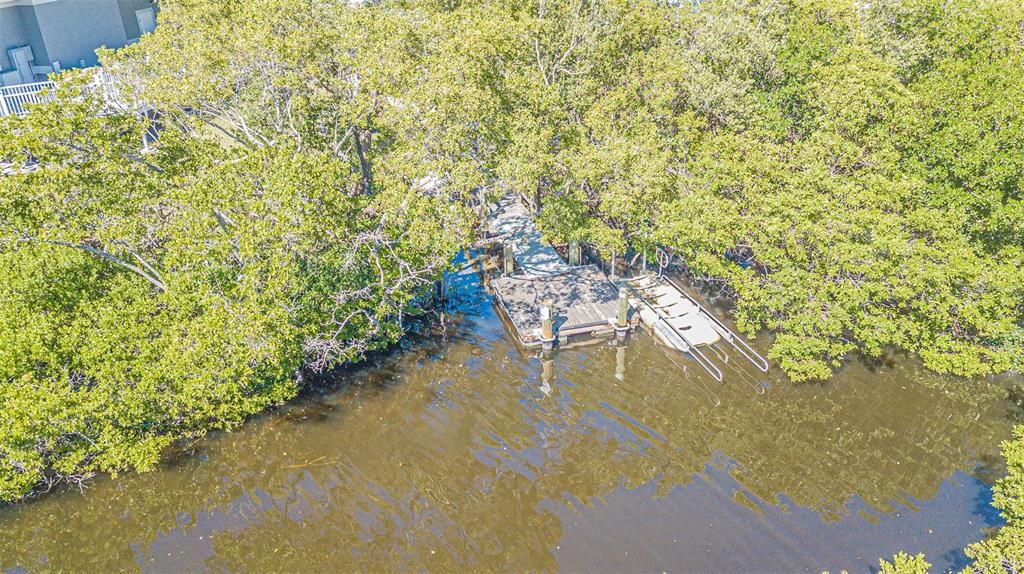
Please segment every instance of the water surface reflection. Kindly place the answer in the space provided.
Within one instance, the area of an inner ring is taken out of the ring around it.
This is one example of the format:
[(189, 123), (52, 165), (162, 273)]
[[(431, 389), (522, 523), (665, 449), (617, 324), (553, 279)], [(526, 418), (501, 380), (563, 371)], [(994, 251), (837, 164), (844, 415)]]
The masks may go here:
[(99, 480), (84, 494), (68, 493), (0, 511), (0, 566), (10, 569), (189, 571), (448, 570), (809, 570), (866, 570), (899, 548), (925, 552), (940, 569), (962, 559), (956, 552), (998, 519), (986, 507), (988, 488), (972, 476), (979, 462), (996, 458), (996, 444), (1008, 435), (1005, 394), (997, 386), (951, 380), (924, 373), (909, 359), (887, 366), (850, 365), (830, 384), (794, 386), (773, 378), (763, 387), (737, 375), (720, 385), (671, 360), (650, 340), (640, 335), (624, 349), (607, 344), (563, 350), (550, 357), (523, 353), (510, 342), (485, 298), (479, 298), (448, 326), (446, 340), (427, 336), (400, 353), (344, 375), (336, 390), (306, 397), (246, 425), (240, 432), (215, 435), (197, 445), (199, 452), (154, 473)]

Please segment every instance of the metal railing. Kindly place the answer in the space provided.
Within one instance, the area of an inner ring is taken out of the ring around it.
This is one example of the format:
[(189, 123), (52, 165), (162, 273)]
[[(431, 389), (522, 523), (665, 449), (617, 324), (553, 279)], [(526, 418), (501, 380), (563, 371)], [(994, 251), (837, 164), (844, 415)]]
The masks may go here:
[(27, 113), (29, 104), (51, 102), (56, 84), (50, 81), (39, 82), (5, 87), (0, 87), (0, 117), (13, 114), (21, 116)]
[[(49, 81), (0, 87), (0, 117), (11, 115), (23, 116), (27, 113), (29, 104), (52, 102), (55, 97), (55, 92), (58, 82)], [(84, 88), (87, 92), (100, 94), (105, 113), (135, 113), (144, 115), (153, 110), (143, 103), (132, 101), (124, 101), (112, 77), (101, 67), (97, 67), (83, 69), (89, 76)]]

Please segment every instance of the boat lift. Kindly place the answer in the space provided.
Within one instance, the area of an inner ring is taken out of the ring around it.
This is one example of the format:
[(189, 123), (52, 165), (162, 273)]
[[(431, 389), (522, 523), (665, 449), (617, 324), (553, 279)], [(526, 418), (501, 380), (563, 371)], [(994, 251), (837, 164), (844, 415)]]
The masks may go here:
[(641, 319), (663, 343), (682, 352), (689, 353), (717, 382), (722, 382), (724, 377), (720, 368), (701, 351), (699, 347), (715, 344), (722, 338), (760, 371), (767, 374), (769, 367), (768, 361), (675, 282), (660, 274), (656, 275), (649, 273), (626, 281), (630, 290), (633, 307), (639, 311)]

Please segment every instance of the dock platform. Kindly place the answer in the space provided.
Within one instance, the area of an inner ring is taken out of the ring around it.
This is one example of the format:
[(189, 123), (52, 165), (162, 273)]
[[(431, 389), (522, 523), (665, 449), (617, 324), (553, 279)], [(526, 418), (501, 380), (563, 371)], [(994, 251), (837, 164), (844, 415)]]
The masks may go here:
[(708, 349), (728, 364), (728, 357), (718, 347), (729, 346), (765, 374), (769, 369), (768, 361), (669, 277), (645, 273), (617, 285), (597, 266), (570, 266), (553, 247), (545, 241), (528, 209), (512, 193), (489, 205), (486, 240), (501, 243), (504, 260), (502, 276), (491, 279), (489, 283), (503, 316), (507, 318), (520, 344), (527, 347), (543, 345), (547, 350), (557, 341), (564, 344), (572, 336), (616, 333), (619, 338), (642, 323), (649, 327), (657, 339), (696, 361), (717, 381), (723, 382), (723, 372), (701, 349)]
[(531, 215), (517, 198), (509, 194), (492, 206), (488, 222), (488, 234), (505, 245), (511, 245), (517, 271), (513, 274), (493, 279), (490, 284), (501, 308), (514, 327), (518, 340), (525, 346), (543, 345), (541, 308), (546, 301), (552, 305), (552, 325), (555, 336), (563, 343), (570, 336), (603, 334), (614, 332), (618, 313), (618, 289), (597, 266), (569, 266), (552, 246), (545, 242)]
[(577, 335), (613, 332), (618, 310), (618, 290), (599, 269), (593, 266), (575, 267), (561, 274), (541, 276), (515, 275), (493, 279), (491, 284), (500, 305), (517, 330), (518, 339), (525, 346), (542, 344), (540, 308), (544, 301), (550, 301), (553, 309), (553, 328), (559, 339)]

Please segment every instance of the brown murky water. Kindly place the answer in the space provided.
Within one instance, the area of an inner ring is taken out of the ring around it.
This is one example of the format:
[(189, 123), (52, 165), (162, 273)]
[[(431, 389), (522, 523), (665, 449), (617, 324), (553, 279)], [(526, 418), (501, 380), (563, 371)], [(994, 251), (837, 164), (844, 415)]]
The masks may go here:
[(335, 389), (300, 399), (280, 411), (253, 420), (237, 432), (214, 435), (198, 444), (196, 453), (149, 474), (97, 479), (85, 493), (71, 492), (0, 510), (0, 570), (142, 571), (659, 571), (866, 571), (899, 549), (924, 552), (940, 570), (962, 564), (961, 548), (999, 520), (988, 506), (989, 489), (977, 476), (997, 461), (997, 443), (1008, 436), (1013, 412), (999, 384), (950, 380), (922, 372), (911, 359), (899, 358), (891, 366), (854, 363), (828, 384), (794, 386), (771, 374), (763, 380), (728, 369), (724, 385), (712, 381), (679, 355), (674, 360), (643, 334), (618, 349), (608, 343), (562, 350), (549, 360), (516, 349), (484, 295), (470, 284), (462, 287), (463, 312), (450, 322), (446, 336), (420, 337), (404, 351), (345, 375)]

